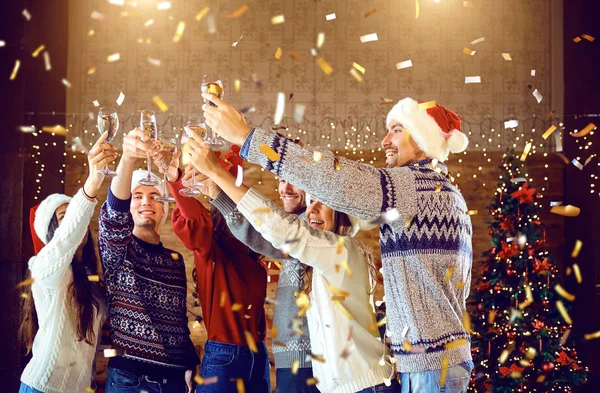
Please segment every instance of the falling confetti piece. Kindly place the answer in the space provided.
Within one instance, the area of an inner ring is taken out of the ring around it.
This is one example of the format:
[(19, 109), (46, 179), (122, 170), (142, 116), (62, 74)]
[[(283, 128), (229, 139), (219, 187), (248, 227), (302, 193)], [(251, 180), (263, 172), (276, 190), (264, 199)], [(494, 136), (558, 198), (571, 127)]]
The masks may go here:
[(326, 15), (326, 20), (329, 21), (336, 19), (336, 15), (335, 13), (331, 13)]
[(178, 24), (175, 34), (172, 40), (175, 43), (179, 42), (184, 32), (185, 27), (185, 23), (184, 21), (180, 21)]
[[(330, 291), (336, 295), (345, 297), (349, 297), (351, 293), (338, 288), (331, 284), (328, 284), (328, 287)], [(308, 302), (308, 297), (307, 300)]]
[(464, 53), (468, 55), (472, 56), (476, 54), (476, 52), (477, 51), (473, 50), (470, 49), (466, 47), (463, 49), (463, 53)]
[(88, 280), (88, 281), (93, 282), (99, 282), (100, 278), (100, 276), (98, 275), (89, 275), (87, 276)]
[(91, 14), (91, 19), (93, 19), (97, 21), (103, 21), (104, 19), (104, 15), (101, 13), (94, 10)]
[(365, 43), (375, 41), (379, 40), (378, 39), (377, 33), (372, 33), (368, 34), (360, 36), (360, 39), (361, 43)]
[(341, 262), (342, 268), (343, 266), (345, 270), (348, 277), (352, 277), (353, 273), (351, 269), (348, 265), (348, 264), (347, 260), (342, 260)]
[(154, 96), (153, 98), (152, 96), (152, 102), (154, 102), (158, 107), (161, 111), (165, 112), (169, 110), (169, 108), (162, 99), (158, 96)]
[(313, 158), (314, 162), (320, 162), (323, 156), (323, 154), (319, 151), (314, 151), (313, 154)]
[(333, 69), (323, 58), (319, 58), (316, 60), (317, 64), (326, 75), (330, 75), (333, 73)]
[(396, 64), (396, 66), (397, 70), (398, 70), (411, 67), (413, 66), (412, 61), (413, 60), (407, 60), (400, 62)]
[(584, 337), (586, 340), (597, 339), (595, 338), (600, 338), (600, 331), (598, 331), (593, 333), (587, 334), (585, 334)]
[(505, 349), (501, 354), (499, 358), (499, 362), (500, 364), (504, 364), (506, 361), (509, 355), (509, 351)]
[(336, 254), (341, 254), (343, 250), (344, 246), (344, 237), (340, 236), (339, 235), (336, 250)]
[(445, 356), (442, 359), (442, 365), (439, 382), (440, 387), (444, 387), (446, 382), (447, 375), (448, 369), (448, 358), (449, 357)]
[(271, 17), (271, 24), (275, 25), (284, 23), (285, 22), (285, 18), (284, 15), (277, 15), (279, 16), (275, 16)]
[(95, 33), (94, 29), (91, 29), (89, 30), (87, 35), (90, 37), (94, 35)]
[(21, 132), (28, 133), (32, 133), (36, 130), (34, 126), (29, 125), (27, 126), (19, 126), (18, 129)]
[(151, 65), (157, 66), (157, 67), (161, 65), (161, 60), (159, 59), (151, 58), (147, 58), (148, 63), (153, 64)]
[(45, 45), (43, 44), (42, 44), (32, 52), (32, 57), (35, 58), (41, 53), (41, 51), (45, 49)]
[(170, 9), (172, 4), (171, 3), (170, 1), (162, 1), (157, 4), (157, 10), (166, 10)]
[(362, 66), (359, 64), (355, 62), (353, 62), (353, 67), (357, 70), (361, 72), (363, 74), (365, 74), (366, 69)]
[(26, 19), (28, 21), (32, 20), (31, 19), (31, 15), (29, 11), (25, 8), (24, 10), (23, 8), (22, 14)]
[(300, 61), (306, 63), (306, 60), (304, 56), (297, 52), (292, 51), (292, 52), (289, 53), (290, 57), (294, 60)]
[(572, 205), (561, 205), (557, 206), (553, 206), (550, 210), (550, 212), (556, 214), (568, 217), (575, 217), (579, 215), (580, 213), (580, 208), (577, 207)]
[(95, 100), (92, 102), (95, 107), (99, 107), (100, 105), (98, 101), (96, 100)]
[(567, 311), (562, 301), (560, 300), (559, 299), (556, 303), (556, 305), (560, 313), (564, 320), (567, 324), (572, 325), (572, 320)]
[(297, 104), (295, 105), (294, 116), (294, 121), (299, 124), (302, 123), (304, 114), (306, 107), (306, 105), (304, 104)]
[(109, 0), (109, 3), (112, 4), (122, 6), (124, 5), (124, 0)]
[(462, 316), (462, 321), (464, 330), (469, 334), (472, 334), (473, 330), (472, 329), (472, 325), (470, 316), (468, 312), (467, 311), (463, 311)]
[(419, 109), (421, 110), (425, 110), (436, 107), (437, 103), (436, 104), (436, 100), (434, 100), (425, 102), (419, 104)]
[(571, 329), (567, 329), (563, 334), (560, 341), (560, 345), (565, 345), (569, 336), (571, 332)]
[(6, 42), (4, 40), (0, 40), (0, 47), (2, 47), (6, 46)]
[(554, 288), (557, 293), (564, 298), (570, 301), (574, 301), (575, 300), (575, 296), (572, 294), (566, 291), (560, 284), (556, 284)]
[(16, 78), (18, 71), (20, 67), (20, 61), (21, 60), (17, 59), (14, 66), (11, 74), (9, 78), (9, 80), (13, 80)]
[(576, 43), (578, 43), (582, 41), (582, 39), (578, 36), (576, 37), (572, 40)]
[(466, 76), (465, 79), (465, 84), (480, 83), (481, 83), (481, 77), (479, 76)]
[(214, 15), (212, 12), (210, 12), (207, 17), (207, 21), (208, 31), (209, 34), (215, 34), (217, 30), (216, 25), (216, 23)]
[(48, 51), (45, 51), (43, 55), (44, 56), (45, 68), (46, 71), (50, 71), (52, 67), (51, 66), (50, 56)]
[(542, 136), (542, 138), (546, 140), (557, 128), (557, 127), (553, 125), (549, 127)]
[(234, 303), (231, 307), (231, 311), (236, 312), (240, 311), (243, 307), (243, 305), (239, 303)]
[(364, 16), (366, 18), (373, 15), (374, 14), (380, 11), (380, 9), (378, 8), (374, 8), (370, 10), (365, 13)]
[(508, 61), (512, 61), (512, 59), (510, 53), (502, 53), (502, 58), (503, 56), (504, 60)]
[(88, 386), (89, 387), (85, 387), (85, 392), (88, 393), (95, 393), (95, 390)]
[(349, 72), (355, 79), (359, 83), (363, 81), (363, 77), (362, 76), (355, 68), (351, 68)]
[(488, 315), (488, 324), (492, 324), (494, 322), (497, 312), (495, 310), (491, 310)]
[(117, 105), (120, 106), (121, 106), (125, 98), (125, 96), (123, 92), (120, 92), (119, 96), (116, 101)]
[(539, 105), (543, 98), (540, 92), (536, 89), (535, 89), (532, 94), (536, 99)]
[(319, 380), (317, 378), (313, 377), (306, 379), (306, 384), (309, 386), (317, 385), (319, 382)]
[(444, 279), (446, 282), (450, 281), (453, 274), (455, 270), (455, 268), (454, 266), (450, 266), (448, 269), (448, 270)]
[(237, 18), (243, 15), (249, 8), (250, 7), (246, 4), (245, 4), (240, 7), (228, 17), (233, 18)]
[(273, 122), (275, 125), (279, 125), (282, 121), (285, 110), (285, 95), (283, 92), (279, 92), (277, 98), (276, 108)]
[(464, 346), (468, 344), (468, 341), (465, 339), (459, 339), (454, 341), (453, 341), (446, 344), (444, 346), (446, 350), (450, 350), (458, 348)]
[(210, 8), (208, 7), (204, 7), (195, 17), (195, 18), (197, 21), (201, 21), (206, 15), (210, 10)]
[(533, 69), (531, 71), (531, 76), (534, 77), (535, 77), (536, 73), (536, 71), (537, 70)]
[(107, 61), (110, 62), (114, 62), (120, 60), (120, 53), (116, 53), (112, 54), (107, 57)]
[(96, 66), (92, 66), (88, 68), (87, 73), (89, 75), (93, 75), (96, 71), (97, 70)]
[(412, 216), (408, 216), (405, 222), (404, 229), (405, 227), (405, 229), (409, 227), (412, 221), (413, 216), (411, 215)]
[(237, 393), (245, 393), (245, 386), (244, 381), (242, 378), (238, 378), (237, 380), (236, 378), (236, 383)]
[(283, 52), (281, 48), (278, 47), (274, 55), (274, 56), (278, 61), (281, 57)]
[(341, 170), (341, 164), (338, 158), (336, 157), (334, 157), (334, 169), (337, 171)]
[(326, 362), (325, 358), (321, 355), (311, 353), (308, 355), (312, 358), (311, 359), (315, 360), (320, 363), (326, 363)]
[(587, 34), (582, 34), (581, 37), (591, 42), (592, 42), (596, 39), (592, 36)]
[(25, 280), (24, 280), (17, 284), (16, 287), (16, 288), (20, 288), (25, 286), (29, 286), (33, 284), (36, 281), (32, 278), (30, 278)]
[(587, 126), (580, 131), (573, 133), (569, 134), (572, 136), (578, 138), (578, 137), (582, 137), (586, 135), (596, 128), (596, 125), (593, 123), (589, 123)]
[(573, 264), (572, 266), (574, 274), (576, 278), (577, 283), (581, 284), (582, 282), (582, 278), (580, 269), (578, 265), (579, 264)]
[[(345, 301), (346, 299), (346, 297), (342, 296), (335, 295), (331, 297), (331, 300), (334, 301)], [(339, 269), (339, 265), (335, 265), (338, 266), (338, 271)]]
[(415, 19), (418, 19), (419, 17), (420, 11), (420, 7), (419, 0), (415, 0)]
[(580, 170), (583, 170), (583, 166), (577, 159), (573, 159), (571, 162), (572, 164)]
[(299, 367), (300, 364), (298, 359), (296, 359), (292, 361), (291, 369), (291, 373), (294, 375), (296, 375), (298, 371)]
[(218, 381), (218, 377), (217, 376), (213, 376), (208, 378), (204, 378), (198, 375), (197, 374), (194, 378), (194, 381), (199, 385), (207, 385), (215, 383)]
[(521, 182), (526, 182), (527, 180), (523, 177), (520, 177), (512, 179), (510, 181), (515, 184)]
[(118, 354), (116, 349), (104, 349), (103, 354), (105, 358), (109, 358), (117, 356)]
[(479, 38), (474, 40), (469, 43), (472, 45), (474, 45), (479, 43), (485, 41), (485, 37), (481, 37)]
[(532, 143), (530, 142), (528, 142), (525, 146), (524, 150), (520, 158), (520, 161), (525, 161), (529, 153), (532, 146)]
[(274, 162), (279, 160), (280, 159), (280, 155), (274, 151), (271, 147), (265, 144), (261, 144), (263, 145), (260, 145), (259, 149), (269, 160)]
[(586, 160), (584, 164), (585, 167), (595, 156), (596, 158), (596, 154), (593, 154), (589, 156)]
[(478, 214), (478, 210), (469, 210), (465, 213), (470, 216), (474, 215), (477, 215)]
[(242, 39), (243, 37), (243, 35), (240, 35), (239, 39), (236, 41), (232, 43), (232, 47), (237, 47), (237, 46)]
[(514, 120), (505, 121), (504, 124), (504, 128), (506, 129), (510, 128), (514, 128), (518, 127), (520, 121), (512, 119)]
[(146, 27), (147, 27), (151, 26), (154, 22), (154, 20), (152, 19), (150, 19), (148, 20), (144, 23), (145, 28)]
[(239, 93), (241, 89), (241, 81), (238, 79), (237, 78), (234, 82), (234, 86), (236, 94), (237, 93)]

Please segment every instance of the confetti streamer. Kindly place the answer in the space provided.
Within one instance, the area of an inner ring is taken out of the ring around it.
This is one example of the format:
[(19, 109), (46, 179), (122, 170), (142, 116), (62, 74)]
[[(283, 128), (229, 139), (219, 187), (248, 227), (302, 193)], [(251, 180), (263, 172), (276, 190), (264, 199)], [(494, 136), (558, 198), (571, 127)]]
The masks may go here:
[(568, 217), (575, 217), (579, 215), (580, 213), (580, 208), (577, 207), (572, 205), (561, 205), (557, 206), (553, 206), (550, 210), (550, 212), (556, 214)]
[(153, 102), (157, 105), (162, 112), (164, 112), (168, 111), (168, 107), (166, 103), (158, 96), (154, 96), (153, 98)]
[(519, 123), (519, 121), (517, 120), (509, 120), (504, 122), (504, 128), (506, 129), (510, 128), (514, 128), (518, 127)]
[(364, 16), (366, 18), (373, 15), (374, 14), (380, 11), (380, 9), (378, 8), (374, 8), (370, 10), (365, 13)]
[(474, 40), (469, 43), (472, 45), (474, 45), (479, 43), (485, 41), (485, 37), (481, 37), (479, 38)]
[(269, 160), (274, 162), (279, 160), (280, 159), (280, 155), (274, 151), (271, 147), (265, 144), (261, 144), (263, 145), (260, 145), (259, 149)]
[(66, 78), (62, 78), (61, 83), (68, 88), (71, 88), (72, 85), (71, 84)]
[(449, 357), (445, 356), (442, 359), (442, 365), (440, 377), (439, 382), (440, 387), (444, 387), (446, 382), (447, 375), (448, 369), (448, 358)]
[(573, 264), (572, 266), (574, 274), (576, 278), (577, 283), (581, 284), (582, 282), (582, 278), (580, 269), (578, 265), (579, 264)]
[(166, 10), (170, 9), (172, 4), (171, 3), (170, 1), (162, 1), (157, 4), (157, 10)]
[(504, 60), (508, 61), (512, 61), (512, 59), (510, 53), (502, 53), (502, 58), (503, 56)]
[(32, 57), (35, 58), (41, 53), (41, 51), (45, 49), (45, 45), (43, 44), (42, 44), (32, 52)]
[(216, 23), (214, 15), (212, 12), (210, 12), (207, 17), (207, 21), (208, 31), (209, 34), (215, 34), (217, 30), (216, 25)]
[(413, 60), (407, 60), (400, 62), (396, 64), (396, 66), (397, 70), (398, 70), (411, 67), (413, 66), (412, 61)]
[(307, 386), (311, 386), (316, 385), (320, 382), (319, 381), (317, 378), (313, 377), (312, 378), (308, 378), (306, 381)]
[(365, 74), (366, 69), (359, 64), (355, 62), (353, 62), (353, 67), (357, 70), (361, 72), (363, 74)]
[(231, 18), (237, 18), (243, 15), (249, 8), (250, 7), (246, 4), (244, 4), (229, 16)]
[(16, 287), (17, 289), (23, 287), (32, 285), (35, 281), (33, 278), (29, 278), (29, 279), (24, 280), (17, 284)]
[(360, 36), (360, 39), (361, 43), (365, 43), (375, 41), (379, 40), (378, 39), (377, 33), (372, 33), (368, 34)]
[(419, 0), (415, 0), (415, 19), (418, 19), (419, 17), (420, 11), (420, 7)]
[(559, 299), (556, 303), (556, 305), (560, 313), (564, 320), (567, 324), (572, 325), (572, 320), (567, 311), (562, 301), (560, 300)]
[(596, 39), (592, 36), (587, 34), (583, 34), (582, 33), (581, 38), (583, 38), (591, 42), (592, 42)]
[(103, 354), (105, 358), (109, 358), (117, 356), (118, 354), (116, 349), (112, 349), (112, 348), (110, 349), (104, 349)]
[(336, 15), (335, 13), (331, 13), (326, 15), (326, 20), (329, 21), (336, 19)]
[(237, 393), (245, 393), (245, 386), (244, 381), (242, 378), (238, 378), (237, 380), (236, 378), (236, 383)]
[(481, 83), (481, 77), (479, 76), (466, 76), (465, 79), (465, 84), (480, 83)]
[(274, 56), (278, 61), (281, 57), (283, 52), (281, 48), (278, 47), (274, 55)]
[(542, 136), (542, 137), (545, 141), (557, 128), (557, 127), (553, 125), (549, 127)]
[(98, 101), (96, 100), (95, 100), (92, 102), (95, 107), (99, 107), (100, 105)]
[(104, 15), (101, 13), (94, 10), (91, 14), (90, 18), (100, 22), (104, 20)]
[(463, 311), (462, 315), (462, 319), (463, 327), (468, 334), (472, 334), (472, 325), (470, 316), (468, 312), (467, 311)]
[(524, 162), (526, 159), (529, 153), (532, 146), (532, 143), (530, 142), (528, 142), (525, 146), (524, 150), (520, 158), (520, 160)]
[(31, 15), (29, 11), (25, 8), (24, 10), (23, 8), (22, 14), (28, 22), (29, 21), (31, 20)]
[(284, 114), (285, 110), (285, 94), (281, 91), (279, 94), (278, 92), (276, 107), (273, 123), (276, 125), (280, 124)]
[(237, 47), (238, 43), (242, 40), (243, 36), (244, 35), (240, 35), (239, 39), (236, 41), (232, 43), (232, 47)]
[(99, 282), (100, 278), (100, 276), (98, 275), (89, 275), (87, 276), (88, 280), (88, 281), (93, 282)]
[(110, 62), (114, 62), (120, 60), (120, 53), (116, 53), (112, 54), (107, 57), (107, 61)]
[(210, 8), (208, 7), (204, 7), (195, 17), (195, 18), (197, 21), (201, 21), (206, 15), (210, 10)]
[(425, 102), (419, 104), (419, 109), (421, 110), (425, 110), (436, 107), (437, 103), (436, 104), (436, 100), (434, 100)]
[(125, 98), (125, 96), (123, 92), (120, 92), (119, 96), (116, 101), (117, 105), (120, 106), (121, 106)]
[(594, 123), (589, 123), (587, 126), (580, 131), (573, 133), (569, 134), (572, 136), (578, 138), (578, 137), (582, 137), (586, 135), (597, 127), (596, 126)]
[(469, 210), (465, 213), (470, 216), (474, 215), (477, 215), (478, 214), (478, 210)]
[(284, 23), (285, 22), (285, 18), (284, 15), (279, 15), (271, 17), (271, 24), (275, 25)]
[(593, 333), (587, 334), (585, 334), (584, 337), (586, 340), (597, 339), (595, 338), (600, 338), (600, 331), (598, 331)]
[(448, 350), (454, 349), (467, 345), (468, 343), (466, 339), (459, 339), (445, 344), (445, 349)]
[(466, 47), (463, 49), (463, 53), (464, 53), (468, 55), (472, 56), (476, 54), (476, 52), (477, 51), (473, 50), (470, 49)]
[(179, 42), (184, 32), (185, 27), (185, 23), (184, 21), (180, 21), (178, 24), (175, 34), (172, 40), (175, 43)]
[(534, 77), (535, 77), (536, 73), (536, 71), (537, 70), (533, 69), (531, 71), (531, 76)]
[(89, 75), (93, 75), (96, 71), (97, 70), (95, 65), (92, 65), (94, 66), (89, 67), (87, 71), (88, 76)]
[(359, 83), (363, 81), (363, 78), (355, 68), (351, 68), (349, 72), (355, 79)]
[(304, 114), (306, 107), (306, 105), (304, 104), (297, 104), (295, 105), (294, 116), (294, 121), (298, 123), (298, 124), (302, 123)]
[(577, 159), (573, 159), (571, 162), (572, 164), (580, 170), (583, 170), (583, 166)]
[(9, 78), (9, 80), (13, 80), (17, 77), (18, 71), (20, 67), (20, 61), (21, 60), (17, 59), (14, 66), (11, 74)]
[(330, 75), (333, 73), (333, 69), (323, 58), (319, 58), (316, 60), (317, 64), (326, 75)]
[(554, 288), (557, 293), (564, 298), (570, 301), (574, 301), (575, 300), (575, 296), (572, 294), (566, 291), (560, 284), (556, 284)]
[(453, 274), (455, 270), (455, 268), (454, 266), (450, 266), (448, 269), (448, 270), (444, 279), (445, 283), (446, 282), (450, 281)]
[(50, 71), (52, 67), (51, 65), (50, 56), (48, 51), (45, 51), (43, 55), (44, 56), (45, 68), (46, 71)]
[(536, 99), (539, 105), (543, 98), (541, 94), (537, 89), (535, 89), (532, 94)]

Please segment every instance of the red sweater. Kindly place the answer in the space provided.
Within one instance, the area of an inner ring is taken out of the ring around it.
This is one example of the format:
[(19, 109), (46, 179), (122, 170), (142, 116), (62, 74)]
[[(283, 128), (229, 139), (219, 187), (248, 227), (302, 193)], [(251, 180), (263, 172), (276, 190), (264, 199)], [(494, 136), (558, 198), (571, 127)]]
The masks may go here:
[[(183, 188), (180, 178), (177, 183), (169, 183), (171, 191), (176, 201), (177, 206), (172, 215), (173, 228), (176, 235), (188, 249), (193, 250), (198, 286), (198, 295), (209, 340), (240, 345), (247, 345), (245, 331), (249, 331), (256, 342), (263, 342), (265, 338), (266, 323), (264, 306), (267, 284), (267, 270), (264, 264), (249, 256), (250, 250), (232, 236), (226, 248), (220, 247), (213, 235), (213, 224), (209, 211), (195, 198), (181, 196), (178, 191)], [(232, 311), (234, 303), (239, 311)]]

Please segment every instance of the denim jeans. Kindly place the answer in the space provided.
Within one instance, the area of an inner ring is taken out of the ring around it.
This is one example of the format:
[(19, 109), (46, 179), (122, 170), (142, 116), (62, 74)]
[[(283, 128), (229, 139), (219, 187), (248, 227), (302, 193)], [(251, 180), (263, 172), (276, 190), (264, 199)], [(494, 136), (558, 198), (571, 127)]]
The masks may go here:
[(205, 345), (205, 352), (201, 364), (200, 374), (204, 379), (217, 376), (217, 382), (196, 386), (196, 393), (238, 393), (237, 380), (242, 379), (246, 392), (259, 393), (270, 393), (270, 368), (267, 349), (264, 342), (257, 343), (258, 353), (254, 353), (246, 346), (216, 342), (208, 340)]
[(19, 393), (44, 393), (40, 391), (29, 386), (22, 382), (21, 382), (19, 390)]
[(471, 373), (474, 367), (474, 363), (470, 360), (448, 368), (444, 386), (440, 386), (439, 382), (441, 374), (441, 370), (423, 372), (407, 373), (402, 373), (401, 376), (402, 393), (466, 393), (469, 383)]
[(400, 393), (401, 389), (400, 385), (396, 379), (393, 379), (390, 386), (386, 386), (385, 384), (381, 384), (371, 387), (362, 390), (356, 393), (376, 393), (380, 392), (391, 393)]
[(313, 377), (313, 372), (311, 366), (306, 368), (299, 368), (295, 376), (290, 368), (282, 368), (276, 369), (276, 382), (277, 386), (273, 393), (318, 393), (319, 391), (315, 385), (307, 385), (306, 380)]
[(109, 367), (106, 383), (105, 393), (138, 393), (144, 391), (148, 393), (186, 393), (186, 387), (185, 379), (183, 375), (179, 378), (175, 379), (157, 380), (156, 381), (145, 375), (139, 376), (124, 370), (118, 369), (113, 367)]

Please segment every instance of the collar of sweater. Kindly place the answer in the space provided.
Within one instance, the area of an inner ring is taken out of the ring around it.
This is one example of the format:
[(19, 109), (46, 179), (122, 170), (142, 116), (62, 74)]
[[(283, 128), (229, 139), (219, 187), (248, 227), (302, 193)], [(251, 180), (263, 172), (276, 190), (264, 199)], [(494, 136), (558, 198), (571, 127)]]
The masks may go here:
[(132, 236), (143, 249), (147, 251), (152, 253), (156, 253), (161, 251), (165, 248), (164, 247), (161, 241), (157, 244), (155, 244), (149, 243), (143, 240), (132, 234)]

